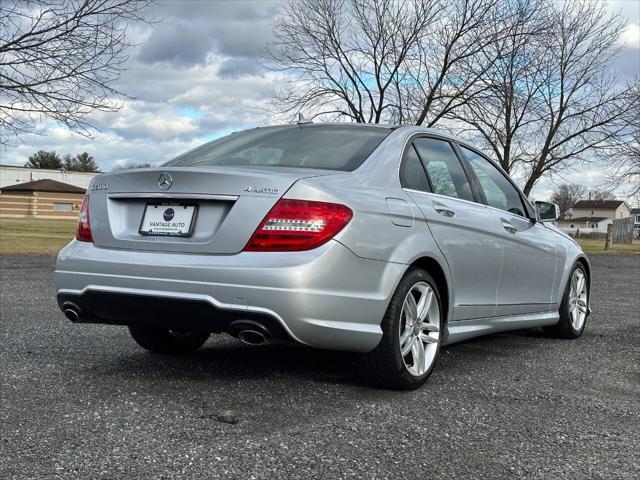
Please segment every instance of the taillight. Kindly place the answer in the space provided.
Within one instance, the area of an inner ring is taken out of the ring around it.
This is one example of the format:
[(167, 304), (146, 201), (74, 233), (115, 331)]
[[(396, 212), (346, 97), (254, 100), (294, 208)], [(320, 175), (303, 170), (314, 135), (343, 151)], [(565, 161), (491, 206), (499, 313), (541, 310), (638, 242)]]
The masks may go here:
[(324, 202), (288, 199), (280, 199), (266, 216), (245, 247), (245, 251), (299, 251), (313, 249), (327, 242), (346, 226), (353, 216), (352, 210), (344, 205)]
[(79, 214), (78, 219), (78, 223), (76, 235), (76, 239), (80, 241), (89, 242), (93, 242), (91, 230), (90, 226), (89, 211), (89, 196), (85, 196), (82, 203)]

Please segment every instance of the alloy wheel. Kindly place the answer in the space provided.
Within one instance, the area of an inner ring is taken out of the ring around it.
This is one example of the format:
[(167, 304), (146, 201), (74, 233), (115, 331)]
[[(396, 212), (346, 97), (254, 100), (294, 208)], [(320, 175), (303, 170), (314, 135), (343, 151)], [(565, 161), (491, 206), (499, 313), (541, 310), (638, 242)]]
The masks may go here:
[(579, 267), (573, 272), (571, 280), (568, 305), (571, 323), (573, 327), (576, 331), (580, 331), (584, 324), (588, 310), (587, 293), (587, 284), (584, 272)]
[(427, 282), (418, 282), (411, 287), (403, 302), (400, 320), (399, 338), (401, 354), (405, 366), (410, 374), (414, 376), (421, 376), (429, 370), (434, 361), (438, 348), (440, 333), (440, 308), (434, 291)]

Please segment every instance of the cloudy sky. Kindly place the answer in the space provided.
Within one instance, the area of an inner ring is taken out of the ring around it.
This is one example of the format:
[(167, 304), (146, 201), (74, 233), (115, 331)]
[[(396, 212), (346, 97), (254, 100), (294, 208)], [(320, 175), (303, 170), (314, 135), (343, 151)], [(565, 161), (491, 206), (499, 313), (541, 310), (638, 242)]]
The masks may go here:
[[(125, 162), (160, 162), (203, 142), (240, 129), (276, 122), (269, 110), (269, 100), (283, 77), (262, 67), (259, 60), (271, 36), (273, 22), (278, 13), (279, 2), (275, 0), (241, 1), (193, 1), (161, 0), (150, 14), (161, 21), (151, 26), (136, 26), (130, 29), (130, 39), (140, 45), (132, 49), (126, 72), (115, 87), (135, 98), (124, 102), (120, 112), (95, 114), (90, 119), (100, 130), (89, 140), (53, 123), (42, 123), (38, 128), (38, 135), (25, 135), (20, 145), (0, 151), (0, 163), (22, 165), (30, 155), (40, 149), (56, 151), (61, 154), (87, 151), (94, 155), (103, 171), (108, 171)], [(625, 46), (615, 66), (623, 78), (629, 78), (640, 69), (640, 2), (636, 0), (615, 0), (608, 3), (612, 11), (621, 10), (628, 20), (628, 27), (624, 34)], [(601, 181), (601, 172), (592, 168), (579, 174), (569, 172), (566, 179), (594, 186)], [(545, 197), (558, 179), (550, 179), (540, 184), (537, 194)]]

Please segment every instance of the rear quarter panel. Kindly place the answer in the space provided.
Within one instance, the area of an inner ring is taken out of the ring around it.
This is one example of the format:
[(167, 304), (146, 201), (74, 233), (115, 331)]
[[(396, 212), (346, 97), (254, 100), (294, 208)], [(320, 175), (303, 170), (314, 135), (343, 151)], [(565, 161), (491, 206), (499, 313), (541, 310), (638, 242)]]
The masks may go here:
[[(401, 188), (397, 175), (400, 156), (404, 143), (402, 136), (394, 137), (394, 131), (358, 170), (327, 177), (319, 177), (299, 180), (285, 193), (284, 198), (295, 198), (340, 203), (349, 206), (354, 212), (353, 220), (334, 238), (360, 257), (368, 259), (407, 265), (393, 282), (395, 289), (403, 274), (414, 261), (427, 256), (438, 262), (445, 274), (448, 290), (451, 291), (451, 279), (448, 265), (442, 253), (435, 243), (424, 217), (416, 204)], [(450, 313), (453, 299), (449, 296)]]

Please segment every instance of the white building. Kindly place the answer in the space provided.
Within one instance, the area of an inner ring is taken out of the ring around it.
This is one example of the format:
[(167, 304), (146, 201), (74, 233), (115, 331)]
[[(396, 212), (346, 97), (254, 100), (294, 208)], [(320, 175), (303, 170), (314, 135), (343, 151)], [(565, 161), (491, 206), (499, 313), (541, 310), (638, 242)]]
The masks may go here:
[(63, 170), (39, 169), (16, 166), (4, 165), (0, 165), (0, 189), (7, 186), (45, 179), (49, 179), (87, 189), (92, 178), (99, 173), (76, 172)]
[(613, 223), (613, 219), (605, 217), (579, 217), (577, 218), (561, 220), (558, 223), (559, 228), (566, 232), (575, 234), (578, 229), (582, 233), (607, 233), (607, 225)]

